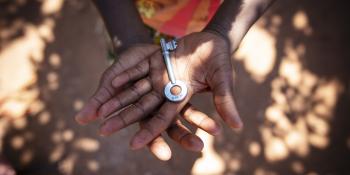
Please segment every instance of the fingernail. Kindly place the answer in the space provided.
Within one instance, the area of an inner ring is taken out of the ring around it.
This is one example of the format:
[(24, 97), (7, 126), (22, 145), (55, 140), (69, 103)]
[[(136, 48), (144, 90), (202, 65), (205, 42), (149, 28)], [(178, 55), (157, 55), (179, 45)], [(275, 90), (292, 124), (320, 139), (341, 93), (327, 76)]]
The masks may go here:
[(199, 152), (203, 149), (204, 145), (202, 141), (197, 137), (195, 136), (189, 135), (190, 139), (188, 139), (187, 145), (189, 149), (195, 152)]
[(232, 130), (238, 133), (240, 133), (243, 129), (243, 123), (236, 123), (232, 125), (231, 128)]
[(97, 112), (99, 118), (106, 118), (106, 111), (108, 110), (104, 109), (107, 107), (102, 106), (100, 110), (98, 110), (98, 114)]
[(92, 114), (91, 110), (89, 110), (88, 106), (85, 106), (76, 114), (75, 119), (79, 124), (84, 125), (88, 123), (90, 119), (91, 118), (92, 118), (91, 114)]
[(215, 125), (212, 129), (212, 134), (215, 135), (219, 135), (221, 132), (221, 126), (216, 124)]
[(234, 123), (233, 126), (234, 128), (241, 129), (243, 128), (243, 123), (240, 119), (240, 121)]
[(110, 135), (111, 131), (112, 132), (110, 128), (111, 127), (106, 126), (106, 124), (103, 124), (99, 130), (99, 134), (102, 136), (106, 136)]
[(85, 125), (87, 122), (85, 118), (81, 113), (80, 111), (75, 117), (75, 121), (79, 124), (81, 125)]
[(100, 135), (103, 136), (108, 136), (116, 132), (121, 128), (121, 124), (118, 122), (114, 120), (107, 120), (107, 121), (103, 123), (100, 127)]
[(171, 157), (171, 152), (170, 148), (164, 145), (160, 146), (159, 146), (155, 151), (157, 155), (157, 157), (161, 160), (166, 161), (170, 159)]
[[(219, 135), (221, 132), (221, 125), (220, 125), (217, 123), (213, 121), (211, 122), (207, 122), (207, 126), (205, 127), (207, 127), (209, 132), (211, 133), (209, 134), (215, 135)], [(208, 119), (207, 121), (209, 121)]]

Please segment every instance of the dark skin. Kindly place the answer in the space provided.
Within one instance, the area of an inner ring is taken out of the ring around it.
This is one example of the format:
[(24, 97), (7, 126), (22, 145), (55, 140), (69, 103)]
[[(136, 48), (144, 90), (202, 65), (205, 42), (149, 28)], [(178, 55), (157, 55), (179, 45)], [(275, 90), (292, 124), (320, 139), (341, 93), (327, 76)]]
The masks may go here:
[[(198, 127), (211, 134), (217, 134), (220, 130), (219, 125), (209, 117), (196, 109), (188, 102), (193, 95), (205, 91), (213, 92), (214, 103), (219, 114), (228, 125), (234, 128), (239, 128), (243, 125), (236, 109), (232, 89), (233, 81), (230, 56), (237, 48), (242, 39), (249, 29), (262, 14), (272, 2), (272, 0), (264, 0), (224, 1), (215, 16), (203, 31), (185, 36), (179, 40), (179, 46), (171, 56), (177, 78), (187, 83), (189, 90), (186, 99), (179, 103), (173, 103), (165, 100), (163, 93), (164, 86), (169, 82), (159, 46), (148, 44), (147, 29), (143, 27), (141, 20), (131, 1), (103, 0), (94, 2), (100, 11), (112, 38), (118, 38), (121, 42), (114, 42), (117, 51), (122, 50), (119, 60), (107, 69), (102, 77), (100, 85), (95, 93), (76, 118), (79, 123), (85, 124), (93, 121), (98, 118), (106, 118), (100, 128), (100, 134), (105, 135), (110, 135), (131, 124), (139, 121), (141, 127), (130, 143), (131, 148), (138, 149), (148, 145), (153, 153), (159, 158), (163, 160), (169, 159), (171, 154), (169, 147), (160, 134), (166, 130), (170, 137), (185, 148), (194, 151), (200, 151), (203, 146), (203, 142), (182, 125), (177, 116), (180, 116), (196, 127)], [(134, 21), (124, 19), (132, 16)], [(112, 112), (120, 110), (116, 115)], [(118, 48), (128, 48), (126, 51)], [(124, 30), (126, 25), (129, 30)], [(134, 28), (127, 25), (135, 25)], [(141, 38), (138, 42), (135, 38)], [(125, 105), (130, 107), (124, 109)], [(144, 43), (138, 45), (135, 43)]]

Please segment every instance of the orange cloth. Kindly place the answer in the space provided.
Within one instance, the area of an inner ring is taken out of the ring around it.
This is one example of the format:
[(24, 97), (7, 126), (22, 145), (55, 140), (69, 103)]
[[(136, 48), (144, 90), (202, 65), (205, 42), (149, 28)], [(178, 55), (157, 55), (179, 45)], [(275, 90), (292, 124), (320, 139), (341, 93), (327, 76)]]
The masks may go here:
[(139, 12), (144, 22), (144, 23), (157, 30), (168, 35), (172, 35), (178, 37), (194, 32), (201, 31), (207, 24), (211, 19), (220, 5), (220, 0), (136, 0), (136, 4)]

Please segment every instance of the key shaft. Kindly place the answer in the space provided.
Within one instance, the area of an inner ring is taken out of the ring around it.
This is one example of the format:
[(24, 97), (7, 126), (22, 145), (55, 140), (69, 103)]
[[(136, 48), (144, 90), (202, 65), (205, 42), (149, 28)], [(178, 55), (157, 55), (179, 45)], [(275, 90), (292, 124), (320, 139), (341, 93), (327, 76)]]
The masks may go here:
[(176, 80), (172, 65), (170, 58), (170, 51), (171, 51), (175, 50), (177, 46), (175, 41), (171, 41), (167, 43), (166, 42), (164, 38), (161, 38), (160, 43), (161, 44), (162, 52), (165, 64), (167, 69), (168, 77), (172, 84), (175, 84), (176, 82)]

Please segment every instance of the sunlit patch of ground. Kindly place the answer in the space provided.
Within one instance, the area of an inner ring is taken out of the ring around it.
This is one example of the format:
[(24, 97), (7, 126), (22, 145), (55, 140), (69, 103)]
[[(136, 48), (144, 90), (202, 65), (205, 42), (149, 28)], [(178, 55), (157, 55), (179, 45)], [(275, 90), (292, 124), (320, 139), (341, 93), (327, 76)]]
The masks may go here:
[[(11, 154), (11, 159), (15, 160), (13, 164), (16, 168), (20, 169), (29, 167), (38, 161), (38, 156), (47, 156), (46, 166), (57, 166), (53, 173), (57, 171), (61, 174), (72, 174), (75, 169), (79, 166), (83, 166), (90, 172), (97, 172), (100, 168), (100, 163), (94, 159), (88, 158), (84, 162), (77, 165), (77, 161), (83, 156), (94, 153), (101, 149), (100, 142), (95, 138), (88, 136), (80, 137), (76, 135), (76, 130), (69, 127), (65, 118), (52, 118), (58, 114), (52, 113), (52, 109), (48, 109), (47, 102), (43, 97), (49, 93), (53, 94), (62, 88), (60, 84), (61, 77), (59, 73), (62, 67), (62, 55), (54, 50), (47, 54), (47, 48), (56, 41), (55, 31), (57, 19), (61, 17), (61, 11), (65, 2), (64, 0), (46, 0), (38, 2), (33, 1), (26, 5), (31, 6), (38, 6), (40, 22), (35, 22), (23, 20), (21, 16), (14, 21), (6, 22), (1, 21), (0, 25), (9, 24), (7, 27), (0, 27), (0, 136), (0, 152), (3, 152), (4, 140), (4, 136), (8, 137), (7, 129), (15, 130), (16, 132), (8, 138), (8, 145), (15, 152)], [(19, 0), (13, 3), (9, 3), (10, 13), (17, 13), (21, 6), (25, 6), (28, 1), (23, 0)], [(72, 111), (76, 111), (82, 108), (83, 104), (82, 99), (77, 98), (72, 101), (71, 107)], [(81, 9), (82, 1), (69, 1), (69, 5), (75, 8), (74, 10)], [(33, 128), (33, 123), (40, 128)], [(44, 146), (42, 150), (36, 148), (38, 147)], [(99, 23), (99, 28), (102, 28), (102, 23)], [(38, 73), (45, 69), (43, 74)]]
[[(254, 167), (253, 175), (276, 174), (268, 166), (262, 165), (251, 167), (245, 164), (246, 156), (266, 162), (270, 165), (284, 161), (291, 157), (297, 157), (297, 160), (291, 160), (290, 169), (297, 174), (316, 173), (308, 170), (303, 161), (310, 155), (310, 150), (314, 148), (321, 151), (330, 147), (330, 139), (331, 125), (334, 120), (334, 110), (340, 94), (344, 91), (344, 86), (337, 78), (325, 78), (314, 73), (304, 66), (302, 60), (308, 51), (304, 43), (295, 45), (294, 38), (287, 39), (281, 46), (277, 37), (280, 32), (284, 18), (275, 14), (258, 22), (249, 32), (235, 56), (236, 61), (242, 64), (250, 79), (259, 86), (266, 84), (271, 88), (270, 96), (272, 100), (263, 111), (264, 120), (258, 124), (258, 128), (244, 128), (245, 132), (250, 129), (250, 135), (254, 135), (260, 139), (254, 140), (247, 137), (243, 144), (237, 146), (224, 140), (224, 136), (212, 137), (199, 130), (197, 134), (203, 139), (205, 146), (201, 157), (192, 162), (185, 159), (183, 164), (193, 163), (191, 174), (220, 174), (241, 172)], [(74, 174), (77, 169), (88, 169), (91, 174), (100, 174), (100, 170), (106, 168), (106, 164), (111, 167), (123, 165), (124, 169), (144, 164), (147, 159), (144, 155), (131, 157), (139, 153), (132, 152), (126, 161), (120, 156), (122, 152), (127, 152), (125, 147), (119, 148), (119, 140), (103, 140), (110, 145), (115, 144), (113, 149), (121, 149), (120, 154), (107, 156), (111, 153), (116, 153), (111, 149), (104, 149), (105, 145), (96, 137), (82, 128), (77, 129), (72, 127), (67, 119), (52, 112), (42, 100), (38, 98), (42, 91), (38, 86), (38, 77), (37, 72), (45, 61), (49, 67), (43, 77), (46, 90), (53, 93), (63, 88), (69, 88), (60, 83), (62, 78), (59, 73), (65, 57), (55, 50), (44, 56), (47, 45), (58, 40), (52, 31), (57, 27), (55, 17), (59, 16), (64, 1), (44, 0), (39, 9), (44, 18), (39, 24), (28, 24), (23, 20), (15, 21), (10, 28), (0, 28), (0, 37), (7, 39), (0, 42), (0, 144), (2, 147), (2, 138), (6, 133), (6, 128), (10, 126), (18, 132), (8, 139), (11, 149), (19, 153), (18, 164), (25, 166), (33, 163), (41, 151), (29, 146), (37, 144), (50, 148), (45, 152), (48, 164), (57, 164), (60, 174)], [(306, 37), (312, 36), (316, 32), (312, 27), (307, 12), (298, 9), (291, 17), (291, 29), (300, 32)], [(84, 101), (78, 97), (72, 97), (68, 105), (72, 111), (77, 111), (82, 108)], [(28, 128), (29, 122), (45, 129), (38, 133), (31, 131), (36, 129)], [(23, 28), (23, 35), (10, 40), (5, 38), (10, 38), (19, 28)], [(219, 142), (225, 142), (229, 146), (223, 150), (215, 146)], [(97, 159), (100, 154), (117, 161), (109, 162), (109, 159)], [(350, 150), (350, 136), (345, 144)], [(277, 45), (281, 47), (283, 53), (279, 55)], [(118, 137), (126, 139), (125, 130), (120, 133), (123, 137)], [(40, 132), (46, 132), (44, 138), (39, 137)], [(230, 137), (235, 138), (239, 135), (230, 133)], [(9, 9), (15, 12), (17, 7), (13, 6)], [(102, 24), (97, 28), (103, 30)], [(33, 116), (29, 121), (27, 115)], [(45, 140), (44, 144), (36, 143)], [(129, 162), (136, 159), (140, 162)], [(26, 1), (18, 0), (18, 4)]]
[(194, 175), (203, 175), (218, 174), (222, 174), (225, 170), (226, 166), (224, 161), (216, 151), (215, 152), (214, 145), (214, 137), (208, 134), (202, 130), (198, 130), (196, 133), (204, 142), (204, 147), (202, 153), (202, 157), (197, 159), (194, 164), (191, 173)]
[[(39, 91), (36, 85), (37, 79), (36, 71), (37, 69), (36, 65), (43, 60), (43, 50), (45, 46), (45, 42), (36, 26), (29, 25), (25, 27), (23, 36), (15, 39), (0, 51), (0, 117), (1, 115), (0, 121), (7, 123), (11, 120), (17, 127), (25, 127), (25, 120), (23, 118), (33, 104), (34, 109), (36, 104), (34, 102), (38, 101)], [(29, 160), (31, 153), (27, 152), (24, 160)], [(6, 130), (6, 127), (1, 127), (0, 130)]]
[[(0, 117), (1, 122), (6, 122), (11, 119), (15, 124), (15, 126), (24, 127), (23, 125), (25, 120), (21, 119), (28, 112), (39, 112), (43, 108), (42, 103), (38, 100), (39, 90), (36, 85), (38, 78), (36, 72), (40, 63), (42, 63), (44, 59), (44, 55), (43, 55), (46, 44), (55, 40), (52, 30), (56, 26), (53, 17), (45, 17), (42, 23), (38, 25), (28, 23), (18, 18), (10, 28), (3, 28), (0, 30), (1, 38), (4, 39), (14, 35), (13, 31), (23, 30), (23, 35), (10, 40), (0, 51)], [(43, 1), (41, 10), (46, 15), (58, 13), (62, 7), (63, 1), (61, 0), (53, 1), (48, 0)], [(53, 76), (55, 74), (49, 74), (48, 77), (53, 84), (53, 90), (57, 85), (57, 77)], [(50, 60), (52, 64), (59, 65), (61, 59), (55, 55)], [(23, 1), (18, 1), (19, 6), (20, 5), (26, 2)], [(15, 5), (8, 7), (11, 8), (16, 9)], [(48, 118), (41, 119), (45, 122)], [(1, 127), (3, 131), (6, 127)]]
[(338, 96), (342, 91), (342, 84), (336, 79), (323, 79), (303, 68), (300, 59), (304, 51), (303, 45), (293, 49), (287, 41), (285, 48), (285, 55), (279, 68), (279, 76), (274, 79), (271, 84), (272, 88), (271, 96), (274, 101), (266, 110), (266, 123), (260, 128), (265, 146), (264, 154), (267, 160), (272, 161), (282, 160), (288, 157), (289, 154), (295, 154), (302, 157), (307, 156), (311, 146), (315, 147), (319, 149), (323, 149), (327, 147), (329, 142), (330, 122), (332, 122), (334, 109)]
[[(39, 94), (37, 70), (40, 68), (40, 64), (44, 61), (44, 51), (47, 44), (54, 41), (53, 29), (55, 25), (54, 17), (48, 16), (43, 18), (43, 22), (37, 25), (25, 22), (25, 21), (17, 18), (13, 25), (7, 28), (3, 27), (0, 31), (0, 38), (7, 42), (3, 44), (0, 51), (0, 144), (2, 149), (4, 132), (5, 134), (10, 122), (15, 129), (24, 129), (27, 124), (26, 115), (34, 115), (42, 112), (39, 116), (39, 121), (43, 124), (49, 123), (50, 118), (50, 114), (44, 111), (45, 104), (39, 100)], [(33, 135), (28, 131), (24, 135), (18, 135), (11, 138), (11, 146), (16, 150), (22, 150), (20, 161), (22, 165), (26, 165), (32, 161), (34, 155), (34, 151), (24, 146), (32, 141)], [(47, 0), (42, 2), (42, 12), (48, 15), (58, 13), (64, 1), (60, 0), (55, 1)], [(60, 61), (60, 57), (54, 56), (50, 60), (51, 64), (59, 65)], [(23, 35), (10, 39), (17, 31), (23, 31)], [(15, 12), (17, 8), (16, 4), (8, 6)], [(20, 6), (26, 3), (25, 1), (16, 1), (17, 5)], [(50, 79), (58, 79), (49, 74)], [(56, 152), (52, 157), (58, 157)]]
[[(303, 43), (295, 45), (294, 37), (284, 40), (282, 54), (277, 57), (277, 37), (280, 31), (282, 21), (282, 17), (278, 15), (271, 15), (269, 21), (269, 25), (266, 25), (267, 18), (260, 19), (257, 24), (251, 28), (234, 56), (235, 61), (241, 62), (246, 72), (249, 73), (250, 78), (258, 84), (266, 83), (267, 78), (272, 74), (273, 78), (270, 84), (271, 88), (271, 94), (272, 103), (265, 108), (264, 120), (258, 130), (263, 143), (256, 141), (250, 141), (247, 148), (250, 156), (258, 158), (263, 157), (267, 162), (271, 163), (282, 162), (291, 157), (296, 157), (302, 160), (309, 156), (311, 149), (324, 150), (328, 148), (330, 143), (330, 139), (331, 125), (334, 119), (334, 112), (339, 96), (344, 92), (344, 86), (338, 78), (325, 78), (314, 73), (307, 69), (303, 64), (302, 60), (305, 59), (306, 47)], [(306, 11), (299, 10), (292, 15), (291, 26), (306, 37), (313, 36), (313, 31)], [(210, 160), (209, 156), (212, 151), (204, 150), (202, 158), (198, 159), (192, 172), (201, 172), (205, 174), (210, 164)], [(290, 164), (291, 170), (295, 173), (302, 174), (308, 172), (312, 174), (316, 173), (305, 169), (304, 164), (299, 161), (295, 161)], [(242, 159), (227, 158), (229, 159), (224, 159), (226, 168), (233, 172), (237, 172), (239, 168), (235, 170), (229, 166), (239, 167)], [(263, 167), (255, 169), (254, 174), (276, 174)], [(212, 164), (219, 162), (214, 153)], [(204, 137), (205, 142), (211, 143), (209, 138)], [(235, 152), (228, 152), (231, 158)], [(217, 172), (220, 172), (222, 166), (218, 166)], [(221, 158), (225, 158), (225, 154), (221, 154)], [(204, 160), (208, 160), (206, 164)]]
[[(276, 40), (273, 35), (273, 34), (269, 32), (258, 24), (253, 26), (242, 42), (239, 49), (237, 51), (234, 56), (235, 60), (242, 61), (245, 68), (251, 75), (255, 81), (260, 83), (264, 81), (266, 77), (272, 70), (276, 60), (276, 47), (275, 49)], [(276, 26), (280, 25), (276, 21)]]

